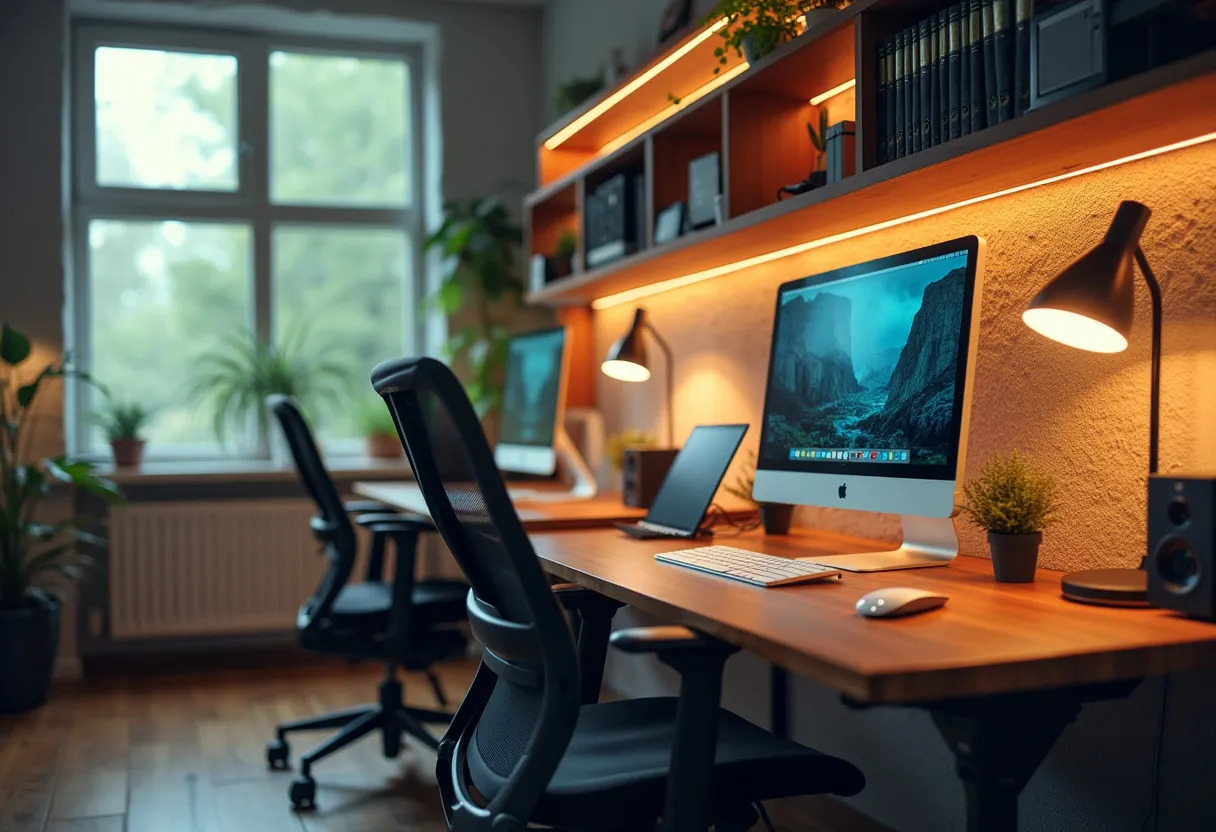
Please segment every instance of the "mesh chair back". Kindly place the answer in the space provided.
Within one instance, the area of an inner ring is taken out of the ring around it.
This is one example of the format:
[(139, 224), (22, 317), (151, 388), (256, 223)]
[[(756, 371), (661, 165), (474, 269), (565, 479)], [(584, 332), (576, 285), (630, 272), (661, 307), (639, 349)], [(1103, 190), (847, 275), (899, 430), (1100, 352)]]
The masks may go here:
[(426, 357), (381, 363), (372, 374), (373, 387), (387, 402), (432, 518), (471, 586), (468, 606), (472, 633), (485, 648), (482, 665), (497, 675), (492, 692), (470, 721), (461, 705), (470, 729), (459, 739), (458, 755), (477, 744), (468, 757), (472, 765), (486, 765), (509, 783), (491, 802), (488, 810), (525, 818), (546, 785), (571, 736), (578, 709), (577, 657), (569, 628), (509, 497), (478, 420), (462, 387), (446, 365)]

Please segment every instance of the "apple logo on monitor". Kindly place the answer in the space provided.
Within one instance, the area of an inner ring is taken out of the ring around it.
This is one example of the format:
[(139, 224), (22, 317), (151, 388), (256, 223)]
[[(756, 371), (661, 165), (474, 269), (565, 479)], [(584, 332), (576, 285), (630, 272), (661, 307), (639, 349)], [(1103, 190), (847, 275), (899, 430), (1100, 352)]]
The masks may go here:
[(838, 488), (838, 497), (841, 499), (845, 499), (847, 495), (847, 484), (841, 484)]

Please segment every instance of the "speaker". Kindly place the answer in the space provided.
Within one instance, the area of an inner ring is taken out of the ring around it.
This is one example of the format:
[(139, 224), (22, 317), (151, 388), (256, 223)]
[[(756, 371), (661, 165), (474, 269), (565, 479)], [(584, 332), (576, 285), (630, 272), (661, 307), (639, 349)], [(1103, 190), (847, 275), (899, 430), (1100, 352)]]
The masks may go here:
[(1148, 529), (1149, 553), (1146, 565), (1149, 600), (1153, 606), (1175, 610), (1195, 618), (1216, 621), (1216, 477), (1201, 476), (1152, 475), (1149, 480), (1148, 505)]
[(629, 448), (624, 451), (623, 464), (623, 481), (622, 496), (625, 506), (649, 509), (679, 449), (661, 449)]

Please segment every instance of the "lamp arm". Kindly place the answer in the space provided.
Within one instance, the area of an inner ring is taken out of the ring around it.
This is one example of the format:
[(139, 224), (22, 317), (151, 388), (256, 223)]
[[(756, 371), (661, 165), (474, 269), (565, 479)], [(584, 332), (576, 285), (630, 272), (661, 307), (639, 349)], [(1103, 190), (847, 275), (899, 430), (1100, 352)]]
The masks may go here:
[(653, 326), (647, 321), (644, 325), (646, 329), (659, 346), (665, 357), (666, 387), (667, 430), (669, 447), (675, 448), (674, 417), (674, 389), (673, 370), (674, 366), (672, 353), (668, 344)]
[(1160, 288), (1141, 247), (1136, 246), (1135, 257), (1150, 292), (1152, 325), (1151, 342), (1150, 444), (1149, 469), (1151, 475), (1158, 472), (1159, 420), (1162, 311), (1162, 305)]

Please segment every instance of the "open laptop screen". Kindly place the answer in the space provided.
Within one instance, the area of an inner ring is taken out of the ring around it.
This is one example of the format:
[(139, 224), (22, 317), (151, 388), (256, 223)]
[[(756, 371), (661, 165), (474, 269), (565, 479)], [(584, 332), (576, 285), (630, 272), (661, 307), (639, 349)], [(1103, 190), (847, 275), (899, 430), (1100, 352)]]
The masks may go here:
[(748, 428), (747, 424), (697, 426), (676, 457), (654, 500), (645, 520), (652, 523), (690, 533), (697, 529), (719, 486), (722, 479)]

